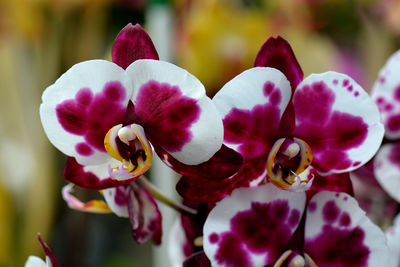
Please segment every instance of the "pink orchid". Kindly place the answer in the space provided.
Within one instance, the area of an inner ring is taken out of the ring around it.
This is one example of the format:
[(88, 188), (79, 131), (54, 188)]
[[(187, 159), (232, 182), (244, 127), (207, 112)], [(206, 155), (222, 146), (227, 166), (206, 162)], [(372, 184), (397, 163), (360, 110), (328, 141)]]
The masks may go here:
[(169, 165), (174, 168), (201, 172), (208, 171), (207, 166), (224, 159), (226, 155), (231, 154), (239, 159), (232, 162), (227, 172), (232, 173), (239, 168), (241, 161), (240, 155), (222, 145), (223, 137), (223, 127), (220, 115), (210, 98), (206, 96), (204, 86), (190, 73), (170, 63), (159, 61), (157, 52), (148, 34), (138, 25), (128, 24), (117, 36), (112, 49), (112, 62), (101, 60), (92, 60), (79, 63), (72, 67), (44, 91), (40, 108), (41, 120), (45, 131), (52, 144), (69, 157), (64, 170), (64, 178), (73, 184), (90, 189), (104, 189), (103, 194), (106, 202), (99, 199), (83, 203), (71, 194), (72, 185), (64, 186), (63, 197), (71, 208), (83, 211), (101, 213), (112, 212), (121, 217), (129, 217), (132, 227), (132, 234), (137, 243), (143, 243), (151, 238), (155, 244), (161, 243), (161, 215), (154, 197), (144, 188), (138, 186), (133, 182), (138, 179), (145, 182), (143, 175), (151, 166), (154, 146), (156, 151), (175, 159), (176, 165)]
[(224, 129), (224, 144), (242, 155), (243, 163), (237, 173), (224, 179), (190, 174), (184, 175), (177, 185), (178, 192), (185, 198), (201, 202), (209, 202), (218, 201), (239, 187), (258, 186), (267, 180), (282, 188), (300, 191), (309, 188), (313, 174), (310, 170), (311, 166), (317, 174), (324, 176), (336, 173), (348, 172), (358, 168), (368, 161), (377, 152), (383, 137), (384, 131), (377, 106), (363, 89), (351, 78), (346, 75), (334, 72), (310, 75), (303, 80), (303, 73), (288, 42), (280, 37), (269, 38), (261, 48), (255, 60), (255, 67), (240, 74), (225, 85), (213, 98), (213, 102), (218, 109), (223, 119)]
[(280, 189), (270, 184), (258, 187), (237, 189), (233, 191), (232, 195), (225, 198), (211, 211), (204, 225), (204, 250), (213, 267), (221, 266), (246, 266), (250, 267), (277, 266), (387, 266), (390, 252), (383, 232), (369, 220), (365, 213), (358, 205), (356, 200), (346, 193), (323, 191), (317, 193), (307, 202), (305, 192), (292, 192)]
[(384, 67), (380, 70), (378, 79), (375, 83), (371, 95), (376, 102), (382, 115), (382, 120), (385, 126), (385, 134), (386, 140), (378, 152), (374, 160), (374, 173), (377, 180), (387, 193), (398, 202), (400, 202), (400, 152), (400, 79), (400, 51), (398, 51), (389, 58)]
[(95, 189), (101, 189), (130, 183), (150, 168), (153, 153), (152, 145), (163, 151), (183, 165), (195, 166), (207, 161), (221, 148), (223, 136), (223, 127), (219, 113), (210, 99), (206, 96), (204, 86), (196, 78), (186, 71), (170, 63), (157, 60), (158, 56), (150, 37), (139, 25), (133, 26), (129, 24), (117, 36), (112, 50), (113, 62), (102, 60), (91, 60), (76, 64), (44, 91), (40, 108), (41, 120), (45, 131), (52, 144), (69, 157), (64, 173), (64, 178), (79, 186)]

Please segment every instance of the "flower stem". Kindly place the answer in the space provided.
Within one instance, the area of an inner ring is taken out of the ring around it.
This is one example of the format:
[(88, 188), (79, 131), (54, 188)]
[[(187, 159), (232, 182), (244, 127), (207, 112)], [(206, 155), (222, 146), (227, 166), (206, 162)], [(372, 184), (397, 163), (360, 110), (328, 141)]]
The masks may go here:
[(181, 204), (164, 195), (163, 193), (148, 180), (143, 176), (140, 176), (136, 181), (146, 190), (152, 194), (156, 199), (168, 206), (174, 209), (183, 214), (188, 215), (196, 215), (197, 211), (196, 210)]

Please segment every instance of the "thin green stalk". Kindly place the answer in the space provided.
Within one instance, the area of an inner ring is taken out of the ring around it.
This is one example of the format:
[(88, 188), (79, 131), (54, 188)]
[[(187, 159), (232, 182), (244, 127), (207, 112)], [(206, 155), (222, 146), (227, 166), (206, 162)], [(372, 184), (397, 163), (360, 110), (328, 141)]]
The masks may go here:
[(168, 206), (174, 209), (183, 214), (188, 215), (196, 215), (197, 211), (196, 210), (181, 204), (164, 195), (163, 193), (148, 180), (143, 176), (140, 176), (136, 181), (146, 190), (152, 194), (156, 199)]

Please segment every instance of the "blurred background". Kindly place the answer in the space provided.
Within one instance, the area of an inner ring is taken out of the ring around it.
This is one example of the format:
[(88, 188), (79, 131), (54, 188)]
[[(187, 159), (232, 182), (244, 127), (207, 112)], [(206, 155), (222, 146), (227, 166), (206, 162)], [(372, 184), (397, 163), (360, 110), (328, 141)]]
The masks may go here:
[[(35, 234), (40, 231), (63, 267), (95, 266), (132, 267), (146, 266), (167, 267), (165, 250), (169, 243), (165, 242), (158, 249), (149, 244), (139, 247), (131, 237), (129, 220), (120, 218), (112, 214), (100, 215), (86, 214), (68, 209), (61, 197), (61, 188), (65, 183), (62, 178), (65, 157), (51, 145), (44, 134), (39, 118), (39, 107), (43, 90), (75, 63), (85, 60), (99, 58), (109, 59), (112, 43), (119, 31), (129, 22), (141, 24), (150, 34), (162, 59), (172, 62), (186, 69), (200, 79), (211, 97), (226, 82), (244, 70), (252, 66), (258, 49), (269, 36), (281, 35), (290, 42), (305, 75), (333, 70), (345, 73), (351, 76), (369, 91), (386, 59), (400, 47), (400, 0), (304, 0), (298, 1), (278, 0), (46, 0), (0, 0), (0, 266), (23, 266), (29, 254), (44, 257)], [(360, 196), (374, 220), (385, 228), (397, 206), (382, 191), (376, 199)], [(162, 177), (161, 181), (153, 180), (172, 196), (177, 178), (161, 169), (152, 170), (155, 178)], [(165, 209), (166, 223), (164, 230), (166, 241), (170, 222), (176, 214)], [(382, 220), (382, 207), (387, 207), (386, 218)]]

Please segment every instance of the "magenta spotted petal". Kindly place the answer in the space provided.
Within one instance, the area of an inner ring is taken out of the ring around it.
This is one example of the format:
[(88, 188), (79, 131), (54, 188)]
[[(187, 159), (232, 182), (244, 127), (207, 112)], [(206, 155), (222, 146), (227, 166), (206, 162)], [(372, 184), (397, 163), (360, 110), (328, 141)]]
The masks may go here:
[(388, 139), (396, 139), (400, 138), (400, 51), (398, 51), (389, 58), (384, 67), (380, 70), (378, 78), (374, 85), (371, 95), (377, 104), (381, 113), (383, 122), (386, 130), (385, 134)]
[(204, 226), (204, 250), (207, 256), (210, 260), (213, 266), (243, 266), (254, 267), (263, 266), (274, 263), (285, 250), (292, 235), (300, 222), (301, 215), (304, 211), (305, 199), (305, 193), (297, 193), (280, 190), (271, 184), (267, 184), (256, 188), (241, 188), (234, 191), (231, 196), (225, 198), (212, 210), (208, 217)]
[(223, 135), (223, 128), (220, 116), (212, 101), (206, 96), (204, 87), (199, 80), (186, 71), (170, 63), (152, 60), (138, 60), (127, 68), (127, 73), (131, 79), (134, 92), (132, 99), (138, 123), (143, 126), (150, 142), (159, 146), (183, 164), (194, 165), (202, 163), (210, 159), (221, 147)]
[(354, 170), (369, 160), (376, 152), (379, 147), (383, 137), (384, 129), (380, 121), (380, 116), (376, 105), (368, 95), (356, 82), (346, 75), (333, 72), (328, 72), (321, 74), (313, 74), (300, 83), (293, 97), (296, 119), (296, 127), (293, 135), (302, 139), (310, 146), (314, 157), (312, 165), (321, 174), (337, 173)]
[(106, 162), (109, 157), (104, 148), (104, 137), (110, 128), (124, 120), (127, 105), (132, 93), (132, 88), (125, 77), (125, 71), (113, 63), (102, 60), (92, 60), (83, 62), (75, 65), (44, 91), (40, 108), (40, 117), (45, 131), (51, 143), (68, 156), (75, 157), (80, 164), (101, 164)]
[(159, 59), (158, 54), (150, 37), (143, 29), (139, 24), (133, 25), (130, 23), (122, 29), (116, 38), (113, 45), (112, 52), (112, 61), (124, 69), (126, 69), (130, 64), (139, 59)]
[(377, 226), (373, 224), (361, 209), (355, 199), (344, 193), (338, 193), (325, 191), (317, 194), (310, 200), (307, 210), (305, 228), (305, 237), (304, 250), (315, 262), (319, 266), (328, 266), (326, 267), (343, 266), (361, 267), (368, 266), (387, 266), (387, 261), (389, 256), (389, 252), (385, 237), (383, 233)]

